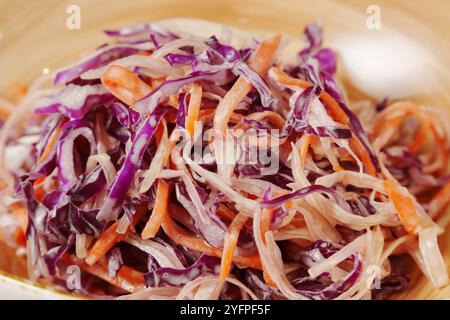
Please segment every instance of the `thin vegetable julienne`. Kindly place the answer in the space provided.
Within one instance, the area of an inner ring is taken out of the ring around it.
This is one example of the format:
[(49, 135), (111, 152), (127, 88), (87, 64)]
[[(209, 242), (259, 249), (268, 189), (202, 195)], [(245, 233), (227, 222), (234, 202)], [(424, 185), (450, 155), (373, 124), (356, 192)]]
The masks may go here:
[(232, 261), (233, 256), (236, 249), (239, 236), (241, 230), (247, 221), (248, 217), (241, 214), (237, 214), (229, 226), (228, 231), (225, 237), (224, 243), (224, 247), (222, 257), (221, 268), (219, 276), (220, 281), (224, 281), (228, 276), (231, 269)]
[(101, 79), (103, 84), (112, 94), (125, 103), (129, 106), (131, 106), (137, 101), (144, 97), (151, 92), (152, 88), (142, 80), (133, 73), (126, 68), (118, 65), (110, 65), (103, 75)]
[(406, 230), (410, 233), (416, 233), (419, 226), (420, 222), (415, 209), (413, 201), (410, 196), (403, 195), (399, 189), (403, 187), (400, 187), (397, 182), (388, 181), (384, 181), (384, 187), (388, 194), (394, 205), (398, 215), (402, 223)]
[(221, 259), (221, 263), (219, 277), (219, 282), (212, 296), (218, 296), (223, 287), (224, 283), (230, 272), (232, 267), (232, 259), (234, 255), (236, 249), (239, 236), (241, 230), (244, 226), (248, 219), (248, 217), (243, 215), (239, 213), (235, 217), (229, 226), (228, 231), (225, 237), (224, 242), (224, 246), (222, 255)]
[(186, 123), (186, 130), (188, 134), (189, 137), (193, 137), (194, 133), (195, 124), (198, 119), (201, 105), (202, 95), (202, 87), (199, 85), (194, 85), (190, 91), (191, 92), (190, 97), (190, 99), (187, 112)]
[(153, 210), (142, 232), (142, 238), (145, 239), (153, 238), (158, 231), (164, 218), (167, 213), (168, 208), (169, 194), (170, 189), (168, 183), (161, 179), (159, 179), (157, 185), (156, 198)]
[[(170, 214), (165, 215), (165, 218), (162, 224), (162, 227), (164, 231), (174, 242), (187, 248), (195, 251), (205, 253), (212, 256), (218, 257), (222, 257), (222, 250), (211, 246), (204, 240), (195, 236), (190, 234), (184, 230), (173, 221)], [(256, 254), (248, 256), (233, 256), (233, 262), (240, 265), (257, 269), (261, 269), (261, 264), (259, 260), (259, 256)]]
[(94, 264), (90, 265), (78, 258), (74, 255), (66, 252), (61, 259), (66, 265), (77, 265), (80, 269), (101, 279), (127, 292), (135, 292), (145, 288), (144, 274), (126, 266), (122, 266), (114, 277), (110, 276), (108, 268), (108, 261), (104, 257), (100, 259)]
[[(239, 77), (216, 108), (214, 120), (214, 128), (219, 131), (216, 133), (224, 133), (231, 115), (238, 105), (251, 90), (252, 88), (251, 84), (242, 77)], [(273, 38), (262, 42), (253, 57), (250, 58), (249, 67), (259, 74), (262, 74), (266, 72), (270, 66), (272, 60), (281, 40), (280, 35)]]
[[(296, 63), (276, 60), (275, 53), (280, 43), (280, 37), (253, 43), (249, 48), (232, 48), (229, 41), (195, 40), (153, 29), (149, 24), (116, 31), (121, 48), (118, 53), (118, 64), (108, 55), (94, 54), (80, 70), (79, 63), (65, 69), (64, 95), (53, 100), (48, 120), (83, 121), (94, 129), (96, 139), (89, 153), (106, 154), (113, 167), (106, 168), (107, 181), (94, 170), (84, 170), (84, 140), (73, 141), (73, 153), (57, 151), (55, 161), (49, 161), (61, 136), (63, 122), (59, 123), (41, 154), (32, 154), (18, 175), (24, 174), (18, 184), (29, 175), (37, 201), (25, 201), (31, 218), (42, 212), (53, 218), (52, 197), (45, 197), (62, 183), (60, 165), (73, 157), (76, 185), (60, 199), (74, 200), (80, 191), (87, 200), (77, 204), (81, 220), (76, 218), (77, 210), (64, 211), (65, 202), (57, 201), (57, 215), (61, 225), (77, 235), (74, 249), (71, 241), (62, 261), (67, 265), (74, 265), (119, 289), (104, 286), (98, 293), (115, 295), (138, 291), (142, 298), (155, 288), (144, 290), (150, 279), (129, 266), (146, 265), (152, 255), (163, 269), (152, 263), (148, 271), (173, 275), (175, 283), (201, 284), (189, 292), (194, 297), (207, 297), (210, 291), (208, 279), (214, 278), (217, 285), (210, 298), (225, 298), (229, 292), (222, 285), (231, 279), (255, 292), (250, 296), (297, 299), (305, 295), (312, 298), (369, 297), (370, 286), (363, 284), (367, 258), (387, 271), (391, 270), (389, 258), (394, 252), (385, 252), (393, 231), (407, 232), (415, 245), (413, 256), (428, 277), (436, 273), (434, 284), (445, 285), (447, 271), (436, 241), (439, 232), (432, 219), (441, 227), (448, 223), (450, 215), (442, 212), (449, 202), (450, 185), (445, 178), (449, 153), (448, 130), (442, 121), (424, 107), (405, 102), (396, 103), (372, 110), (376, 116), (362, 118), (372, 133), (368, 142), (355, 116), (365, 110), (355, 109), (356, 114), (323, 89), (318, 97), (324, 106), (313, 104), (297, 118), (293, 92), (322, 81), (333, 81), (335, 56), (331, 49), (321, 48), (322, 38), (320, 26), (308, 26), (305, 34), (308, 40)], [(230, 166), (223, 165), (217, 161), (228, 153), (217, 148), (228, 127), (226, 142), (239, 142), (244, 157), (252, 151), (266, 151), (276, 146), (281, 166), (266, 175), (259, 164), (247, 166), (233, 157)], [(275, 197), (293, 192), (303, 184), (319, 184), (319, 178), (340, 195), (342, 201), (320, 194), (301, 201), (288, 200), (283, 205), (288, 211), (265, 208), (256, 212), (257, 205), (264, 206), (263, 195), (271, 188)], [(196, 120), (202, 122), (204, 138), (210, 129), (216, 130), (212, 145), (201, 144), (202, 151), (211, 147), (211, 157), (203, 155), (203, 170), (193, 172), (186, 157), (199, 155), (197, 148), (189, 154), (184, 147), (184, 131), (191, 144)], [(115, 213), (119, 214), (137, 205), (139, 209), (131, 220), (115, 215), (96, 238), (81, 233), (84, 227), (96, 225), (95, 214), (99, 207), (106, 213), (111, 212), (104, 204), (106, 192), (109, 199), (120, 199)], [(23, 206), (14, 206), (7, 202), (5, 206), (17, 218), (10, 234), (19, 247), (26, 244), (22, 228), (26, 222)], [(297, 278), (299, 268), (318, 265), (332, 277), (321, 272), (317, 279), (317, 292), (305, 292), (303, 279)], [(158, 126), (143, 104), (139, 112), (132, 109), (157, 86), (150, 99), (151, 105), (170, 108)], [(180, 198), (182, 191), (170, 192), (185, 174), (192, 175), (198, 198)], [(120, 249), (125, 261), (113, 278), (110, 274), (118, 257), (107, 253), (132, 233), (140, 233)], [(24, 137), (9, 135), (2, 145), (4, 149), (37, 137), (35, 130), (24, 129)], [(36, 228), (36, 237), (28, 236), (28, 249), (38, 240), (50, 249), (58, 245), (40, 228)], [(282, 129), (294, 118), (295, 132), (281, 138), (260, 130)], [(203, 254), (222, 259), (207, 258), (208, 265), (198, 274), (188, 267)], [(136, 133), (144, 122), (152, 126), (155, 139), (138, 139)], [(166, 54), (184, 54), (187, 63), (173, 65), (165, 59)], [(428, 206), (422, 207), (423, 182), (433, 185)], [(33, 167), (43, 160), (47, 166), (49, 177), (41, 177), (33, 172)], [(420, 120), (420, 127), (415, 132), (402, 130), (412, 117)], [(304, 70), (318, 65), (318, 81), (304, 81), (313, 73), (301, 74)], [(357, 269), (349, 270), (345, 267), (351, 258), (355, 263), (361, 254), (364, 260)], [(129, 245), (143, 252), (135, 255), (136, 265), (129, 260)], [(112, 100), (105, 104), (96, 100), (98, 92), (105, 92)], [(198, 219), (193, 210), (209, 215), (211, 226)], [(115, 176), (122, 180), (115, 192), (107, 192)], [(63, 116), (58, 103), (72, 105), (71, 112)], [(414, 173), (400, 161), (402, 152), (407, 160), (414, 164)], [(240, 137), (241, 128), (257, 134), (250, 139)], [(93, 91), (93, 96), (79, 98), (78, 89)], [(130, 38), (121, 34), (144, 31), (142, 43), (137, 33)], [(174, 112), (182, 98), (186, 112)], [(45, 276), (45, 269), (38, 263), (31, 267)], [(33, 128), (42, 123), (43, 116), (32, 119)], [(341, 273), (348, 272), (349, 278), (343, 288)], [(322, 291), (322, 279), (333, 284)], [(167, 273), (164, 268), (176, 265), (176, 271)], [(388, 232), (383, 236), (378, 232), (380, 224)], [(17, 171), (5, 172), (1, 174), (17, 177)], [(160, 58), (159, 66), (145, 63)], [(429, 138), (434, 138), (434, 148), (428, 148)], [(59, 87), (48, 89), (51, 94), (60, 92)], [(30, 249), (28, 261), (37, 261)], [(153, 57), (141, 57), (137, 66), (135, 54)], [(311, 217), (311, 206), (317, 210), (317, 216)], [(366, 174), (357, 172), (362, 162)], [(87, 114), (76, 111), (89, 106)], [(45, 230), (54, 228), (44, 220)], [(346, 262), (334, 266), (329, 260)], [(14, 109), (5, 105), (16, 120)], [(378, 158), (374, 160), (370, 140)], [(74, 252), (88, 258), (79, 260)], [(275, 97), (277, 103), (269, 103), (270, 97)], [(353, 243), (353, 237), (366, 240)], [(131, 166), (123, 166), (125, 158)], [(124, 108), (119, 100), (131, 107)], [(328, 134), (340, 138), (329, 139)], [(87, 290), (96, 293), (90, 285)], [(378, 163), (382, 170), (377, 174)]]
[[(50, 154), (52, 150), (57, 142), (60, 136), (65, 124), (68, 122), (67, 118), (62, 118), (64, 119), (60, 120), (57, 126), (50, 137), (47, 144), (43, 150), (39, 158), (38, 163), (42, 163)], [(46, 190), (42, 184), (47, 177), (40, 177), (33, 183), (35, 191), (35, 196), (40, 202), (49, 191), (50, 190)]]
[[(88, 265), (92, 265), (96, 263), (99, 259), (106, 255), (106, 253), (118, 243), (125, 239), (128, 235), (131, 229), (131, 225), (133, 226), (140, 220), (147, 210), (147, 204), (143, 203), (137, 210), (132, 219), (131, 224), (124, 233), (117, 232), (117, 229), (122, 221), (119, 219), (103, 232), (99, 239), (97, 239), (94, 245), (89, 249), (88, 254), (85, 260)], [(123, 217), (120, 219), (124, 219), (128, 217)]]
[[(333, 119), (345, 125), (349, 125), (349, 118), (340, 107), (338, 103), (334, 99), (334, 98), (325, 91), (321, 91), (320, 98), (323, 102), (327, 108)], [(353, 135), (350, 139), (350, 146), (363, 163), (367, 172), (372, 176), (376, 176), (376, 170), (368, 154), (362, 145), (361, 141)], [(271, 74), (275, 77), (278, 82), (284, 85), (296, 87), (305, 88), (312, 86), (313, 84), (303, 80), (294, 78), (291, 77), (278, 68), (276, 67), (272, 67), (269, 72)]]

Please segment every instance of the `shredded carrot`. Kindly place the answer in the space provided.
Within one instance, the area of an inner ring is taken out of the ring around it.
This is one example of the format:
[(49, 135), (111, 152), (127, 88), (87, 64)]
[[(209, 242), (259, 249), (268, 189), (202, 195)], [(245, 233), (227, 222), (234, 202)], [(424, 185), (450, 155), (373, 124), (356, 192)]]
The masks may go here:
[(169, 184), (163, 180), (159, 178), (157, 187), (156, 198), (153, 210), (151, 215), (145, 226), (144, 230), (142, 232), (142, 238), (145, 239), (153, 238), (159, 230), (164, 217), (167, 213), (168, 202), (169, 198)]
[(427, 119), (423, 117), (420, 126), (420, 128), (416, 135), (414, 139), (408, 146), (408, 151), (414, 153), (418, 151), (425, 145), (426, 139), (427, 138), (430, 127), (430, 123), (429, 123), (428, 119)]
[(39, 201), (42, 201), (46, 194), (47, 194), (52, 190), (58, 189), (57, 188), (57, 182), (56, 180), (51, 178), (51, 179), (47, 184), (47, 181), (44, 185), (44, 182), (49, 176), (45, 177), (42, 177), (37, 179), (33, 184), (35, 194), (35, 198)]
[[(222, 250), (211, 246), (207, 244), (205, 240), (198, 238), (190, 234), (174, 223), (174, 222), (170, 216), (170, 214), (167, 214), (162, 224), (162, 227), (165, 232), (174, 242), (187, 248), (195, 251), (204, 253), (211, 256), (220, 257), (222, 256)], [(237, 264), (257, 269), (261, 269), (261, 263), (257, 254), (247, 256), (233, 256), (233, 262), (237, 263)]]
[[(38, 164), (42, 162), (49, 156), (63, 129), (68, 120), (69, 119), (65, 118), (60, 121), (58, 125), (53, 132), (39, 159)], [(44, 197), (50, 190), (46, 190), (42, 184), (47, 177), (41, 177), (36, 179), (33, 184), (35, 192), (35, 196), (38, 201), (42, 201)]]
[(333, 119), (343, 124), (348, 125), (349, 123), (349, 119), (348, 117), (333, 97), (325, 91), (322, 91), (319, 97), (324, 104), (327, 108), (327, 109), (330, 113)]
[(430, 129), (430, 118), (422, 111), (418, 105), (408, 101), (401, 102), (397, 102), (391, 105), (380, 113), (374, 123), (372, 135), (375, 137), (382, 137), (381, 140), (383, 143), (387, 143), (397, 130), (399, 126), (403, 123), (406, 118), (413, 115), (418, 117), (420, 120), (420, 127), (413, 140), (408, 146), (408, 150), (411, 152), (418, 152), (424, 145)]
[(230, 222), (235, 218), (236, 214), (236, 213), (225, 205), (221, 204), (220, 203), (216, 213), (218, 216), (219, 217), (224, 220)]
[(106, 70), (101, 78), (103, 85), (115, 96), (126, 104), (131, 106), (137, 101), (149, 94), (152, 90), (152, 88), (132, 72), (126, 68), (118, 65), (111, 65)]
[(202, 87), (199, 85), (194, 85), (191, 90), (190, 99), (188, 107), (188, 111), (186, 119), (186, 129), (189, 136), (189, 137), (193, 137), (194, 133), (194, 129), (195, 123), (198, 120), (200, 107), (201, 107), (202, 91)]
[(161, 142), (164, 130), (164, 125), (166, 124), (162, 124), (166, 121), (163, 118), (161, 122), (161, 123), (157, 128), (155, 133), (155, 137), (157, 145), (159, 146), (160, 142)]
[(39, 163), (45, 160), (49, 155), (53, 147), (60, 135), (64, 127), (68, 120), (69, 119), (65, 118), (60, 121), (58, 125), (55, 129), (51, 136), (38, 161)]
[(191, 216), (184, 207), (181, 207), (174, 203), (175, 202), (170, 202), (169, 205), (169, 211), (171, 212), (172, 216), (173, 219), (178, 222), (183, 226), (190, 230), (195, 230), (193, 218)]
[(171, 135), (167, 144), (167, 147), (164, 154), (164, 166), (168, 167), (172, 167), (170, 165), (170, 160), (171, 154), (173, 150), (176, 146), (178, 142), (179, 136), (177, 130), (173, 130), (175, 131), (172, 131)]
[(364, 165), (364, 167), (369, 175), (376, 177), (376, 170), (373, 164), (368, 152), (364, 149), (360, 141), (354, 136), (353, 135), (350, 139), (350, 146), (351, 148), (359, 158), (362, 162)]
[[(116, 175), (117, 190), (104, 189), (80, 206), (85, 209), (110, 206), (108, 200), (132, 196), (136, 211), (133, 216), (124, 214), (107, 223), (95, 235), (79, 234), (61, 257), (56, 280), (63, 281), (69, 276), (65, 268), (70, 266), (91, 279), (85, 290), (100, 296), (138, 292), (141, 298), (162, 294), (146, 286), (147, 275), (125, 259), (114, 275), (111, 271), (112, 253), (120, 247), (124, 255), (127, 250), (124, 245), (137, 235), (142, 240), (162, 238), (198, 257), (204, 255), (220, 260), (212, 286), (205, 287), (207, 278), (200, 277), (176, 297), (201, 296), (219, 300), (226, 281), (240, 287), (240, 298), (257, 295), (247, 278), (238, 283), (233, 275), (239, 271), (259, 270), (263, 282), (274, 289), (274, 298), (302, 298), (290, 283), (300, 266), (285, 259), (299, 251), (309, 250), (316, 239), (345, 239), (344, 245), (338, 245), (340, 260), (367, 251), (361, 243), (379, 258), (375, 263), (385, 266), (384, 274), (389, 275), (389, 256), (408, 251), (433, 283), (440, 285), (448, 280), (447, 269), (435, 239), (450, 221), (449, 212), (443, 212), (450, 204), (450, 184), (445, 177), (450, 156), (450, 128), (439, 113), (408, 101), (399, 102), (365, 111), (366, 101), (355, 103), (356, 114), (349, 112), (340, 97), (327, 90), (318, 90), (304, 130), (295, 130), (287, 135), (273, 133), (286, 127), (286, 121), (294, 112), (293, 99), (305, 89), (317, 88), (317, 81), (306, 81), (284, 57), (275, 57), (281, 42), (280, 35), (261, 41), (246, 61), (253, 74), (259, 76), (269, 87), (260, 88), (245, 74), (228, 79), (232, 72), (226, 61), (216, 61), (201, 73), (189, 61), (191, 48), (203, 42), (173, 35), (167, 37), (168, 44), (160, 51), (163, 65), (154, 72), (141, 72), (122, 66), (123, 54), (114, 45), (102, 48), (93, 55), (59, 71), (58, 79), (67, 78), (63, 73), (82, 73), (86, 62), (100, 59), (107, 63), (100, 75), (101, 86), (129, 107), (139, 109), (139, 113), (126, 114), (95, 108), (77, 120), (90, 122), (95, 140), (75, 141), (72, 149), (57, 158), (59, 162), (81, 164), (83, 171), (91, 172), (91, 161), (83, 166), (92, 151), (101, 157), (99, 166), (105, 170), (105, 176), (80, 177), (79, 182), (89, 192), (97, 187), (95, 179), (110, 186)], [(45, 144), (39, 146), (38, 154), (24, 163), (5, 167), (0, 178), (0, 188), (5, 187), (6, 207), (12, 220), (7, 229), (0, 231), (0, 244), (4, 240), (23, 251), (28, 241), (26, 234), (29, 217), (25, 203), (12, 200), (12, 184), (17, 174), (38, 168), (52, 159), (70, 118), (60, 107), (51, 117), (55, 128), (45, 135)], [(28, 107), (49, 92), (48, 103), (56, 104), (74, 101), (85, 106), (89, 87), (75, 97), (57, 87), (41, 90), (43, 83), (39, 79), (29, 88), (23, 87), (23, 103), (14, 104), (0, 98), (0, 121), (12, 116), (6, 123), (12, 134), (2, 134), (0, 146), (6, 158), (17, 146), (29, 153), (34, 151), (24, 146), (29, 142), (23, 131), (29, 121), (32, 126), (45, 126), (45, 114), (29, 117)], [(37, 178), (31, 173), (35, 198), (39, 201), (44, 216), (53, 213), (44, 205), (48, 194), (65, 182), (57, 167), (50, 175)], [(311, 192), (327, 193), (337, 185), (338, 196), (316, 199), (315, 207), (322, 220), (310, 224), (311, 213), (298, 214), (295, 199)], [(192, 177), (199, 185), (187, 184), (187, 189), (197, 189), (197, 197), (188, 204), (173, 192), (173, 186)], [(160, 103), (153, 115), (138, 108), (139, 102), (153, 94)], [(144, 60), (157, 58), (153, 50), (145, 50), (138, 36), (131, 35), (135, 50)], [(343, 199), (372, 216), (350, 216), (339, 206)], [(255, 231), (252, 252), (246, 253), (239, 240), (250, 230)], [(335, 134), (349, 133), (348, 139), (327, 138), (309, 131), (327, 131), (336, 126)], [(198, 219), (205, 214), (215, 214), (212, 229), (201, 230)], [(213, 245), (206, 231), (212, 232), (216, 225), (228, 226), (220, 233), (220, 243)], [(423, 164), (414, 170), (403, 167), (410, 152)], [(60, 242), (48, 238), (40, 253), (48, 255)], [(274, 109), (268, 112), (265, 102), (266, 89), (278, 101)], [(317, 182), (317, 188), (293, 190), (303, 186), (306, 175)], [(273, 201), (266, 202), (259, 192), (271, 186)], [(31, 275), (53, 281), (42, 268), (36, 268)], [(360, 130), (356, 115), (368, 127), (369, 141)], [(345, 262), (344, 267), (348, 278), (359, 272)], [(120, 48), (123, 39), (121, 31), (111, 33)], [(353, 297), (351, 289), (345, 288), (336, 298)], [(397, 217), (383, 215), (385, 205), (396, 211)], [(338, 287), (343, 279), (332, 277), (329, 288)], [(394, 154), (407, 153), (399, 160), (384, 154), (390, 150)], [(70, 212), (56, 222), (67, 226)], [(152, 133), (155, 138), (153, 145), (146, 144), (146, 136)], [(66, 198), (56, 199), (56, 207), (64, 208)], [(195, 141), (199, 133), (209, 135), (207, 141)], [(35, 239), (47, 238), (38, 227)], [(366, 296), (370, 291), (369, 284), (357, 296)], [(147, 199), (153, 185), (152, 210)], [(177, 123), (181, 115), (185, 118), (184, 130)], [(165, 111), (169, 109), (159, 123), (156, 113)], [(67, 196), (77, 197), (77, 190), (72, 188)], [(142, 197), (134, 198), (136, 183)], [(367, 208), (373, 199), (382, 205)], [(205, 160), (195, 166), (191, 158)], [(277, 217), (280, 209), (286, 212), (286, 217)], [(323, 271), (305, 270), (312, 276)], [(212, 201), (220, 195), (226, 197), (224, 201)], [(203, 124), (202, 132), (197, 132), (196, 124)], [(28, 191), (19, 189), (19, 194), (26, 197)], [(273, 167), (273, 160), (280, 162), (283, 166)], [(175, 110), (185, 101), (185, 110)], [(378, 159), (372, 159), (371, 144)], [(190, 212), (195, 209), (203, 211), (196, 215)], [(207, 67), (208, 63), (202, 60), (200, 67)], [(170, 293), (177, 291), (168, 284)]]
[(411, 197), (403, 195), (399, 189), (399, 188), (403, 188), (395, 182), (386, 180), (384, 183), (384, 187), (389, 197), (392, 201), (399, 217), (405, 229), (408, 233), (415, 233), (420, 223), (419, 219), (416, 212), (413, 201)]
[(273, 58), (279, 46), (281, 40), (281, 36), (277, 35), (270, 39), (263, 41), (257, 49), (254, 55), (249, 59), (249, 65), (253, 70), (259, 74), (265, 74), (269, 68)]
[(167, 145), (167, 148), (164, 155), (164, 166), (171, 167), (170, 164), (170, 157), (173, 150), (177, 144), (177, 142), (178, 141), (169, 139), (169, 141)]
[(291, 77), (280, 69), (280, 68), (276, 67), (272, 67), (269, 71), (269, 75), (274, 78), (278, 82), (286, 86), (305, 88), (306, 88), (310, 86), (312, 84), (307, 81), (300, 79)]
[(18, 228), (17, 228), (15, 232), (14, 239), (17, 245), (20, 246), (25, 247), (26, 245), (26, 238), (25, 233), (20, 227)]
[[(90, 249), (87, 256), (85, 260), (88, 265), (93, 265), (111, 249), (115, 245), (120, 242), (127, 237), (131, 229), (131, 225), (135, 225), (141, 218), (147, 210), (147, 205), (145, 204), (138, 208), (132, 219), (131, 224), (124, 233), (118, 233), (117, 228), (120, 224), (120, 220), (117, 221), (104, 231), (101, 236)], [(120, 218), (124, 219), (125, 217)]]
[(270, 286), (276, 288), (276, 284), (275, 283), (271, 278), (269, 274), (264, 270), (263, 271), (263, 275), (265, 283)]
[(224, 281), (228, 276), (231, 269), (232, 261), (237, 244), (240, 232), (243, 227), (248, 219), (249, 218), (241, 214), (238, 214), (233, 220), (229, 227), (228, 226), (228, 231), (225, 237), (224, 246), (221, 263), (221, 268), (219, 276), (219, 281)]
[(149, 56), (151, 55), (151, 53), (147, 51), (141, 50), (137, 52), (136, 55)]
[(292, 219), (289, 225), (296, 228), (301, 228), (306, 226), (305, 220), (301, 217), (296, 217)]
[(226, 279), (231, 271), (232, 263), (232, 259), (235, 253), (240, 232), (246, 223), (249, 218), (239, 213), (235, 217), (230, 225), (229, 225), (227, 233), (224, 240), (224, 246), (222, 255), (221, 262), (219, 277), (219, 282), (213, 294), (214, 297), (217, 297), (222, 289)]
[(229, 118), (242, 99), (250, 92), (252, 87), (244, 78), (239, 77), (232, 87), (218, 105), (216, 109), (214, 120), (214, 127), (218, 129), (222, 133), (224, 133), (227, 127)]
[[(232, 114), (238, 105), (251, 90), (252, 88), (251, 84), (246, 81), (243, 77), (239, 77), (232, 87), (227, 93), (216, 108), (214, 120), (214, 128), (223, 134), (227, 128), (228, 122)], [(270, 66), (273, 57), (279, 45), (281, 39), (280, 35), (262, 42), (253, 57), (250, 58), (249, 65), (253, 70), (259, 74), (262, 74), (266, 72)]]
[(111, 277), (108, 270), (108, 263), (106, 258), (101, 258), (97, 263), (90, 265), (86, 263), (72, 254), (67, 253), (62, 256), (61, 260), (68, 265), (75, 265), (79, 266), (82, 270), (90, 274), (94, 275), (115, 286), (128, 292), (135, 292), (143, 289), (146, 287), (145, 284), (144, 275), (140, 272), (126, 266), (122, 266), (115, 276), (116, 277)]
[(38, 201), (42, 201), (47, 192), (42, 185), (42, 183), (45, 179), (47, 177), (41, 177), (39, 178), (33, 182), (35, 197)]
[(300, 157), (302, 169), (306, 168), (305, 167), (307, 157), (310, 143), (311, 141), (311, 135), (306, 135), (300, 147)]

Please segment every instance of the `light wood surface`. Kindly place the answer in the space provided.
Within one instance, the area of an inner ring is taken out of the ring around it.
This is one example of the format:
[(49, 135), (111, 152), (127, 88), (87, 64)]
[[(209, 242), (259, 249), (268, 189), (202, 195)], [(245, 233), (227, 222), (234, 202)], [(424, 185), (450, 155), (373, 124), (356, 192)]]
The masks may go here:
[[(450, 56), (449, 22), (450, 0), (381, 1), (351, 0), (332, 1), (322, 0), (307, 1), (297, 0), (211, 0), (207, 1), (193, 0), (140, 0), (102, 1), (98, 0), (70, 1), (42, 0), (38, 1), (18, 0), (0, 0), (0, 95), (8, 98), (12, 82), (26, 83), (47, 67), (51, 70), (71, 62), (81, 53), (105, 42), (106, 38), (100, 31), (107, 27), (118, 27), (136, 23), (176, 17), (187, 17), (211, 20), (247, 30), (298, 36), (307, 23), (316, 20), (321, 20), (324, 26), (327, 45), (338, 49), (340, 56), (340, 75), (346, 84), (355, 88), (351, 95), (367, 95), (379, 98), (382, 94), (394, 97), (405, 97), (441, 108), (450, 115)], [(421, 276), (415, 278), (410, 291), (398, 298), (429, 299), (450, 299), (450, 286), (437, 290), (432, 288), (426, 279)], [(81, 9), (81, 30), (66, 29), (66, 9), (69, 4), (78, 4)], [(381, 9), (381, 30), (369, 30), (366, 25), (367, 16), (366, 7), (375, 2)], [(446, 260), (450, 265), (450, 229), (439, 241)]]

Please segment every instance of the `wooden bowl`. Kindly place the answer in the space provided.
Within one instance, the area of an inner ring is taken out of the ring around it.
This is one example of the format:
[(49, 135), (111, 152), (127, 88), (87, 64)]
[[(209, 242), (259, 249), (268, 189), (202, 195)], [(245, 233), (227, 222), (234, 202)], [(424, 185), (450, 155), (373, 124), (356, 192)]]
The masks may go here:
[[(349, 89), (350, 98), (368, 97), (378, 99), (387, 96), (394, 98), (406, 98), (442, 109), (448, 116), (450, 112), (450, 75), (448, 69), (450, 59), (447, 53), (450, 49), (447, 13), (450, 9), (450, 1), (433, 2), (422, 0), (409, 1), (391, 0), (376, 1), (378, 7), (372, 7), (372, 0), (320, 1), (284, 0), (224, 0), (220, 1), (182, 0), (145, 0), (109, 1), (93, 0), (77, 1), (81, 15), (81, 29), (71, 29), (67, 27), (67, 20), (73, 12), (66, 2), (51, 0), (43, 0), (38, 2), (10, 0), (3, 2), (0, 23), (0, 96), (8, 97), (17, 88), (17, 84), (28, 82), (45, 69), (53, 70), (74, 60), (85, 50), (92, 49), (107, 40), (100, 30), (109, 27), (119, 27), (132, 24), (170, 18), (196, 18), (214, 21), (252, 32), (273, 34), (277, 33), (298, 38), (307, 23), (320, 20), (324, 27), (326, 45), (337, 49), (340, 58), (339, 75)], [(434, 290), (425, 277), (416, 272), (408, 291), (395, 297), (399, 299), (450, 299), (450, 286)], [(450, 266), (450, 228), (439, 240), (446, 262)], [(4, 296), (5, 288), (0, 280), (0, 297)]]

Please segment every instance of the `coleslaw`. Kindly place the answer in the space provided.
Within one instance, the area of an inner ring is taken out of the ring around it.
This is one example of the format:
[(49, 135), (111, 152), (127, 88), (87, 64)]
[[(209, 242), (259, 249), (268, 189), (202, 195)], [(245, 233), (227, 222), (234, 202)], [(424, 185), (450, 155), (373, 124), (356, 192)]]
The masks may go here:
[(204, 38), (192, 33), (178, 34), (155, 24), (142, 24), (104, 32), (112, 41), (71, 65), (35, 79), (16, 103), (1, 100), (0, 165), (1, 190), (0, 239), (25, 256), (29, 278), (79, 294), (100, 298), (145, 299), (384, 299), (394, 292), (407, 290), (410, 276), (405, 264), (410, 256), (435, 288), (448, 285), (448, 271), (437, 242), (449, 221), (450, 177), (447, 172), (450, 143), (450, 127), (438, 110), (409, 101), (351, 101), (336, 77), (338, 56), (332, 49), (323, 47), (322, 27), (315, 22), (304, 29), (304, 48), (289, 60), (280, 59), (279, 52), (286, 42), (279, 36), (252, 40), (242, 47), (232, 46), (233, 31), (224, 27), (223, 33)]

